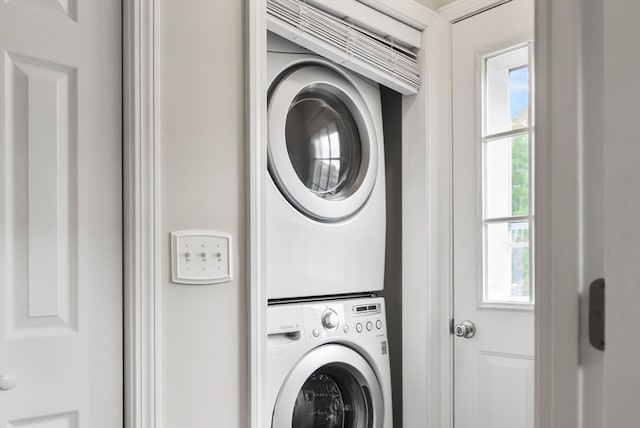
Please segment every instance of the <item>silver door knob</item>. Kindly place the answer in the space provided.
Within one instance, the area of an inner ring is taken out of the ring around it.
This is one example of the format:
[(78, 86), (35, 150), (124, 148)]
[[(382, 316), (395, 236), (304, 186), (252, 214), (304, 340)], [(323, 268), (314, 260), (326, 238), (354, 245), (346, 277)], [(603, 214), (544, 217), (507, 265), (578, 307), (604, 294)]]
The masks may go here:
[(13, 373), (7, 373), (0, 375), (0, 390), (7, 391), (11, 390), (12, 389), (16, 386), (17, 382), (17, 375)]
[(465, 320), (458, 324), (454, 328), (454, 333), (457, 337), (470, 338), (474, 336), (476, 331), (475, 325), (469, 320)]

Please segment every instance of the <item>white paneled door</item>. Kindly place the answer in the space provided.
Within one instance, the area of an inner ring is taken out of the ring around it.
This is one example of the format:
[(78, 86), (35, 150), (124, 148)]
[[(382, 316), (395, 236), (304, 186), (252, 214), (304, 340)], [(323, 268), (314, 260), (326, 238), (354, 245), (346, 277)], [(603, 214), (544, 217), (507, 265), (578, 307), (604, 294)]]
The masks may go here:
[(122, 342), (121, 75), (121, 1), (45, 0), (1, 0), (0, 6), (0, 427), (59, 428), (86, 427), (122, 427)]
[(454, 319), (452, 326), (454, 337), (454, 427), (459, 428), (533, 428), (534, 404), (534, 288), (533, 231), (535, 224), (533, 201), (533, 154), (534, 134), (532, 108), (533, 0), (514, 0), (458, 22), (452, 25), (453, 176), (454, 246)]

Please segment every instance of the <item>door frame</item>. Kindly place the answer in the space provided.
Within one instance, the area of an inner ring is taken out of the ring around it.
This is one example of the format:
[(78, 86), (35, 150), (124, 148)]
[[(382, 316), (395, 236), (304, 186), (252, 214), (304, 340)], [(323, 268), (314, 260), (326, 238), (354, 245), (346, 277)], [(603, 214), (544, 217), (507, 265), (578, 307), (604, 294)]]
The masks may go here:
[[(482, 111), (488, 85), (485, 67), (487, 57), (516, 51), (523, 48), (527, 49), (527, 61), (531, 61), (528, 66), (535, 65), (532, 50), (534, 46), (530, 41), (534, 35), (532, 30), (515, 36), (504, 38), (498, 42), (485, 43), (483, 47), (475, 50), (472, 62), (474, 85), (471, 103), (475, 114), (479, 116), (485, 115), (483, 120), (487, 120), (486, 113)], [(535, 317), (535, 305), (530, 302), (521, 304), (516, 307), (512, 305), (498, 302), (488, 303), (484, 302), (486, 276), (479, 283), (467, 290), (467, 286), (463, 286), (458, 289), (457, 300), (453, 278), (450, 284), (451, 303), (450, 327), (453, 331), (454, 325), (466, 318), (461, 318), (459, 305), (457, 316), (455, 311), (456, 307), (455, 302), (469, 310), (469, 303), (461, 304), (461, 298), (460, 289), (467, 291), (472, 291), (472, 298), (475, 316), (482, 318), (483, 312), (488, 311), (492, 312), (497, 316), (501, 315)], [(454, 25), (464, 22), (468, 18), (485, 13), (497, 7), (505, 6), (513, 0), (459, 0), (444, 7), (440, 11), (446, 18), (449, 24), (448, 36), (449, 40), (449, 49), (446, 60), (451, 64), (449, 76), (451, 91), (449, 95), (451, 114), (451, 129), (454, 125), (453, 111), (454, 107), (453, 96), (454, 87), (453, 80), (453, 71), (454, 56), (453, 35)], [(464, 264), (474, 265), (471, 268), (479, 275), (486, 275), (485, 271), (486, 265), (485, 257), (486, 245), (483, 228), (478, 223), (476, 231), (478, 235), (473, 238), (474, 257), (464, 256), (468, 260)], [(484, 196), (482, 190), (484, 186), (483, 179), (479, 178), (473, 189), (466, 189), (464, 192), (473, 190), (473, 207), (479, 210), (477, 216), (482, 224), (485, 214), (481, 209), (484, 203)], [(454, 415), (451, 424), (447, 426), (453, 428), (457, 412), (459, 418), (463, 418), (460, 414), (465, 414), (465, 410), (456, 412), (456, 402), (460, 403), (461, 388), (456, 389), (456, 379), (452, 378), (450, 404)], [(480, 175), (479, 171), (484, 174), (484, 163), (485, 147), (476, 147), (472, 161), (476, 169), (475, 173)], [(455, 337), (452, 330), (451, 335), (452, 344), (450, 356), (452, 367), (452, 372), (456, 372), (456, 346), (455, 341), (460, 339)], [(478, 138), (482, 135), (482, 119), (478, 120), (473, 128), (473, 133), (478, 140), (484, 142), (484, 138)], [(527, 323), (529, 327), (529, 334), (533, 333), (534, 337), (529, 336), (530, 340), (527, 353), (529, 353), (535, 349), (535, 330), (531, 332), (532, 325)], [(460, 172), (456, 172), (452, 158), (451, 171), (452, 175), (458, 178)], [(531, 213), (529, 212), (527, 217), (531, 231), (535, 232), (535, 227), (531, 226)], [(530, 365), (532, 361), (535, 369), (535, 356), (526, 357)], [(499, 352), (496, 355), (506, 355), (525, 358), (523, 355), (512, 355)], [(466, 382), (458, 377), (458, 386)], [(477, 372), (477, 381), (481, 380), (482, 375)], [(453, 188), (451, 194), (452, 205), (454, 200)], [(451, 262), (453, 270), (454, 263), (452, 251)], [(459, 352), (462, 344), (458, 342), (457, 346)], [(452, 130), (452, 137), (451, 148), (454, 148)], [(458, 272), (465, 269), (457, 266)], [(533, 251), (536, 252), (536, 246), (532, 245)], [(534, 389), (531, 393), (535, 393), (535, 378), (534, 383)], [(491, 354), (496, 352), (490, 352), (485, 348), (483, 349)], [(533, 178), (536, 174), (532, 169)], [(474, 370), (480, 370), (478, 365)], [(534, 289), (534, 303), (535, 301), (535, 287)], [(479, 17), (476, 19), (488, 19)], [(533, 135), (533, 127), (530, 134)], [(485, 353), (480, 349), (481, 354)], [(455, 400), (458, 394), (458, 401)], [(452, 209), (452, 219), (454, 214)], [(452, 250), (454, 246), (452, 242)]]
[[(160, 179), (159, 0), (123, 0), (123, 136), (124, 248), (125, 428), (153, 428), (161, 425), (160, 405), (161, 401), (161, 253), (163, 242), (160, 231), (161, 183)], [(362, 0), (366, 3), (422, 29), (422, 43), (427, 53), (421, 55), (422, 87), (417, 96), (403, 99), (403, 132), (415, 145), (403, 148), (403, 178), (414, 185), (403, 188), (403, 236), (403, 305), (413, 310), (405, 310), (403, 316), (404, 333), (415, 336), (416, 330), (405, 327), (411, 324), (417, 328), (418, 336), (428, 338), (420, 347), (404, 345), (403, 369), (414, 379), (422, 379), (417, 390), (405, 383), (404, 417), (415, 425), (424, 421), (423, 408), (429, 408), (429, 425), (440, 426), (440, 418), (449, 419), (449, 412), (441, 409), (441, 393), (448, 390), (448, 383), (442, 380), (442, 367), (448, 367), (447, 359), (428, 351), (449, 343), (448, 334), (441, 334), (446, 323), (439, 309), (448, 298), (440, 285), (450, 277), (448, 267), (439, 260), (448, 252), (448, 239), (426, 239), (430, 235), (450, 236), (447, 203), (447, 190), (450, 180), (445, 163), (436, 160), (448, 157), (448, 144), (435, 144), (439, 141), (448, 141), (449, 129), (445, 124), (448, 113), (442, 110), (441, 100), (446, 99), (447, 89), (434, 76), (446, 77), (446, 66), (437, 60), (442, 57), (447, 25), (438, 14), (411, 0), (397, 0), (391, 5), (383, 0)], [(267, 302), (264, 275), (264, 193), (267, 161), (266, 76), (266, 1), (245, 1), (245, 24), (249, 29), (245, 44), (247, 165), (249, 176), (248, 261), (247, 265), (249, 298), (247, 304), (249, 332), (249, 413), (252, 428), (260, 428), (269, 413), (265, 406), (266, 390), (266, 316)], [(424, 239), (414, 240), (417, 231)]]
[(584, 369), (580, 365), (580, 301), (588, 287), (585, 276), (585, 243), (584, 196), (585, 192), (584, 125), (582, 63), (583, 6), (581, 0), (568, 0), (560, 2), (551, 0), (535, 0), (535, 77), (537, 86), (535, 111), (536, 119), (536, 226), (535, 237), (538, 255), (536, 259), (536, 377), (535, 410), (536, 426), (554, 428), (583, 426), (583, 386)]
[[(449, 406), (450, 383), (449, 347), (451, 343), (448, 332), (449, 306), (448, 284), (450, 280), (450, 172), (447, 166), (450, 161), (450, 141), (449, 113), (442, 103), (448, 96), (448, 88), (437, 79), (446, 80), (448, 65), (438, 60), (446, 56), (448, 24), (437, 13), (411, 0), (397, 0), (392, 3), (382, 0), (360, 0), (366, 4), (422, 30), (422, 53), (419, 57), (422, 73), (421, 88), (416, 96), (402, 98), (403, 118), (402, 131), (407, 143), (402, 148), (402, 182), (411, 184), (403, 187), (403, 249), (402, 323), (404, 337), (419, 337), (425, 340), (403, 342), (403, 371), (410, 382), (403, 382), (403, 423), (408, 426), (420, 426), (425, 423), (425, 408), (428, 427), (448, 426), (451, 412)], [(266, 331), (266, 313), (267, 303), (264, 275), (265, 254), (264, 245), (264, 200), (267, 164), (266, 73), (266, 2), (246, 0), (245, 6), (248, 35), (246, 42), (247, 164), (249, 171), (249, 232), (248, 253), (249, 297), (248, 307), (249, 327), (249, 363), (250, 419), (252, 428), (259, 428), (270, 415), (265, 403)]]
[(161, 425), (159, 408), (161, 389), (160, 375), (161, 269), (163, 265), (160, 259), (162, 247), (165, 241), (160, 234), (160, 149), (159, 116), (160, 112), (159, 95), (159, 0), (122, 0), (123, 64), (123, 193), (124, 323), (124, 427), (129, 428), (153, 428)]
[[(403, 187), (403, 337), (422, 338), (417, 344), (403, 341), (403, 370), (405, 374), (403, 412), (406, 425), (448, 428), (452, 425), (451, 342), (448, 327), (451, 311), (451, 184), (450, 45), (450, 22), (501, 1), (497, 0), (459, 0), (435, 12), (410, 0), (360, 0), (390, 14), (418, 25), (423, 29), (422, 88), (416, 97), (403, 97), (403, 134), (414, 143), (403, 147), (403, 182), (412, 184)], [(580, 371), (578, 364), (578, 294), (582, 289), (582, 160), (580, 52), (581, 10), (580, 0), (536, 0), (536, 81), (541, 89), (536, 92), (537, 129), (537, 218), (536, 241), (538, 252), (548, 254), (536, 264), (536, 426), (552, 428), (578, 425)], [(160, 425), (161, 269), (160, 201), (159, 66), (159, 0), (123, 0), (123, 159), (124, 225), (125, 427), (130, 428), (153, 428)], [(245, 42), (247, 166), (249, 171), (248, 274), (249, 407), (251, 428), (258, 428), (269, 414), (265, 406), (266, 324), (266, 291), (264, 285), (264, 196), (266, 151), (266, 2), (245, 0), (245, 24), (249, 29)]]

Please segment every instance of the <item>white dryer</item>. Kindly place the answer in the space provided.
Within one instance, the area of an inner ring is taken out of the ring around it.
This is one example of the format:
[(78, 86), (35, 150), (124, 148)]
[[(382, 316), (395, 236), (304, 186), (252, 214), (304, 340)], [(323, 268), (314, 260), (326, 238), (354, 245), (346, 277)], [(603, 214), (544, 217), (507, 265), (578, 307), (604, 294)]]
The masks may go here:
[(266, 267), (267, 298), (271, 299), (337, 295), (381, 290), (383, 286), (385, 242), (385, 171), (381, 105), (378, 86), (269, 32), (268, 43), (268, 161), (269, 177), (266, 187)]
[(341, 427), (364, 428), (392, 428), (392, 409), (390, 372), (384, 300), (380, 298), (364, 298), (268, 306), (267, 313), (268, 332), (267, 355), (267, 396), (271, 417), (270, 428), (310, 428), (314, 427), (335, 428)]

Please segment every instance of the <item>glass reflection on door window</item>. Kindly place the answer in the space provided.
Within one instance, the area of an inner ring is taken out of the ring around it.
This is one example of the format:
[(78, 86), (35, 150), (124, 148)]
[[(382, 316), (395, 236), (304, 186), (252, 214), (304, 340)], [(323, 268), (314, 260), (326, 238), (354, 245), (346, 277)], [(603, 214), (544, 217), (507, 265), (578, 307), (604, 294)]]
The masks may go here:
[(485, 228), (487, 269), (486, 276), (486, 302), (506, 302), (529, 303), (531, 294), (530, 283), (530, 259), (528, 222), (524, 221), (514, 222), (488, 223)]
[(533, 193), (533, 140), (531, 44), (527, 43), (483, 58), (484, 90), (482, 108), (483, 123), (482, 134), (482, 192), (483, 274), (482, 303), (517, 304), (533, 304), (533, 230), (534, 226)]

